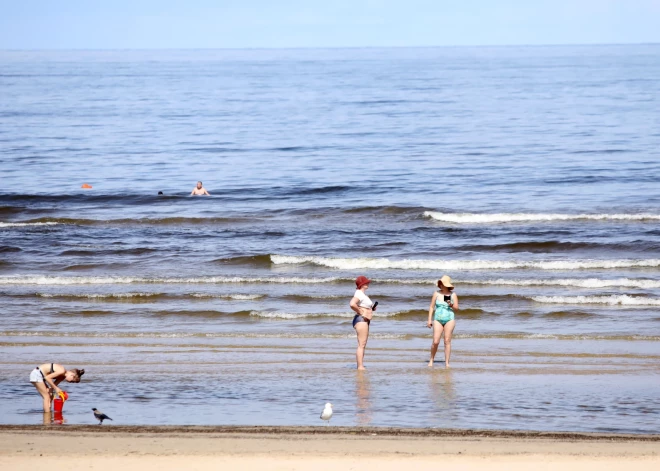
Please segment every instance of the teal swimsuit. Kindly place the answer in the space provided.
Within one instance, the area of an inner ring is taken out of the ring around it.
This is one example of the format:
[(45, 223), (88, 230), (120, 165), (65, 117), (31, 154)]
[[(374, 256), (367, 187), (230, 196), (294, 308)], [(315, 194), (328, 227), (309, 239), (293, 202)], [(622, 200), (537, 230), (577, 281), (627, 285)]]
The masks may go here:
[(444, 295), (441, 293), (439, 293), (436, 299), (435, 306), (434, 320), (440, 322), (443, 326), (450, 321), (454, 319), (454, 312), (452, 308), (447, 304), (447, 301), (450, 301), (453, 294), (448, 295)]

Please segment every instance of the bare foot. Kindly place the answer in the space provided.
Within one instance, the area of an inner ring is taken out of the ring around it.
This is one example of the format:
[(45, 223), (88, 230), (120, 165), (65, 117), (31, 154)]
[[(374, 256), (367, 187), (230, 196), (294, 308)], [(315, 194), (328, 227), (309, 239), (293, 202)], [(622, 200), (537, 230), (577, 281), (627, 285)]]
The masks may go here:
[(445, 362), (445, 368), (448, 369), (450, 368), (450, 364), (447, 362)]
[(366, 367), (363, 366), (361, 367), (356, 368), (359, 370), (366, 370)]
[(429, 367), (433, 367), (434, 362), (432, 361), (434, 360), (430, 360), (427, 366)]

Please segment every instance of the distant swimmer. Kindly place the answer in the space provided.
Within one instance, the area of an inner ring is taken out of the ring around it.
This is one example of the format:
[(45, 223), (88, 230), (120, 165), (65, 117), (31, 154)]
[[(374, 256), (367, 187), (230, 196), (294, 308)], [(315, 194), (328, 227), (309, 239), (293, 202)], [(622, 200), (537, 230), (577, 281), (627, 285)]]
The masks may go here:
[(210, 195), (207, 190), (203, 187), (202, 181), (198, 181), (196, 185), (196, 186), (191, 193), (191, 196), (197, 196)]

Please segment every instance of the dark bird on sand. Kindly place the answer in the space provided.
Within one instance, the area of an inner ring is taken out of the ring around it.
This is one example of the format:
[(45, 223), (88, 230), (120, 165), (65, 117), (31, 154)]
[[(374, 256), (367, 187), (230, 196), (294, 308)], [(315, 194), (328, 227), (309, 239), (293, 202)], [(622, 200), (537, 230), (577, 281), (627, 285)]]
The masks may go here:
[(104, 420), (112, 420), (110, 417), (95, 408), (92, 408), (94, 415), (94, 416), (98, 421), (99, 419), (99, 425), (101, 425), (102, 424)]

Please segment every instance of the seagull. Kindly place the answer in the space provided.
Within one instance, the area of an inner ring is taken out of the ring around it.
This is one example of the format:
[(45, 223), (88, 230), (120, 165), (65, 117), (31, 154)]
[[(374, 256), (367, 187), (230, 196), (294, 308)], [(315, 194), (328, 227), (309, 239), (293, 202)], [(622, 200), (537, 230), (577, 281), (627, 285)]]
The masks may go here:
[(112, 420), (109, 416), (108, 416), (95, 408), (92, 408), (94, 415), (94, 416), (98, 421), (99, 419), (99, 425), (101, 425), (105, 419), (113, 421)]
[(326, 421), (328, 425), (333, 414), (332, 405), (331, 403), (326, 403), (323, 411), (320, 416), (321, 419), (325, 421)]

